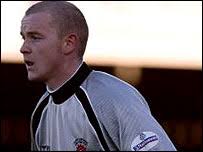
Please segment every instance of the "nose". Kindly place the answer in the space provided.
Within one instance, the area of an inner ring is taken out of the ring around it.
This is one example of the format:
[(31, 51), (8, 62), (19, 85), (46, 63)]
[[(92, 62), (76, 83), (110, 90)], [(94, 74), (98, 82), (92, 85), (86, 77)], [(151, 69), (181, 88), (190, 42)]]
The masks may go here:
[(22, 54), (31, 53), (31, 49), (29, 48), (26, 42), (27, 41), (24, 41), (20, 49), (20, 51)]

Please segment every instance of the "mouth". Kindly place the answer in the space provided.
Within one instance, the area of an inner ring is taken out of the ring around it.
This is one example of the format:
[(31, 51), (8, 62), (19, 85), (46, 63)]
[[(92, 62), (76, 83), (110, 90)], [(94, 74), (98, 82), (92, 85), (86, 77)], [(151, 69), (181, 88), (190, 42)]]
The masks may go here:
[(26, 66), (30, 67), (34, 65), (34, 62), (26, 60), (24, 61), (26, 65)]

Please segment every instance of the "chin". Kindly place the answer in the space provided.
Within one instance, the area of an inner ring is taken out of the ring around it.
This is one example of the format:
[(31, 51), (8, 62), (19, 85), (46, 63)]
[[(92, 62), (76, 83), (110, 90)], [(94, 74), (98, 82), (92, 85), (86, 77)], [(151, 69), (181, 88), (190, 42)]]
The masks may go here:
[(29, 77), (28, 75), (28, 80), (31, 81), (41, 81), (37, 78)]
[(39, 76), (32, 74), (28, 73), (28, 80), (30, 81), (34, 81), (41, 82), (42, 80), (43, 79)]

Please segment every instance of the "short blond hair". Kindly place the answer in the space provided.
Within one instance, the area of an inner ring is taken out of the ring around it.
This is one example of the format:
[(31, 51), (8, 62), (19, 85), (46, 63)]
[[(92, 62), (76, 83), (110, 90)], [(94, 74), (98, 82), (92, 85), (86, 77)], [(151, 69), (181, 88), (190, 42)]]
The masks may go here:
[(38, 3), (37, 3), (32, 6), (26, 11), (25, 16), (35, 13), (42, 12), (48, 12), (52, 17), (52, 24), (55, 26), (59, 36), (61, 38), (63, 37), (70, 32), (75, 32), (78, 36), (80, 41), (79, 54), (82, 57), (84, 54), (86, 47), (89, 32), (87, 23), (85, 18), (83, 14), (76, 6), (69, 2), (63, 1), (43, 1)]

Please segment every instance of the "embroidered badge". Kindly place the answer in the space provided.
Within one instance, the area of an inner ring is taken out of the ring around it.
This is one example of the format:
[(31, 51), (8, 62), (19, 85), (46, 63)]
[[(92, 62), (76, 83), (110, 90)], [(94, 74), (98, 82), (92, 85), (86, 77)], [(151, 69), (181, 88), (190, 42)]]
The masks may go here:
[(74, 142), (76, 149), (76, 151), (87, 151), (87, 148), (88, 142), (82, 138), (77, 138)]
[(156, 134), (152, 132), (146, 131), (148, 132), (143, 132), (134, 139), (131, 145), (131, 150), (136, 151), (145, 151), (149, 150), (153, 147), (158, 144), (159, 140), (157, 134)]

